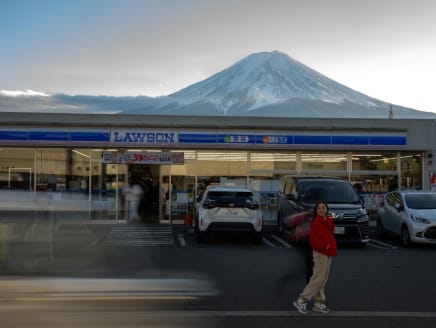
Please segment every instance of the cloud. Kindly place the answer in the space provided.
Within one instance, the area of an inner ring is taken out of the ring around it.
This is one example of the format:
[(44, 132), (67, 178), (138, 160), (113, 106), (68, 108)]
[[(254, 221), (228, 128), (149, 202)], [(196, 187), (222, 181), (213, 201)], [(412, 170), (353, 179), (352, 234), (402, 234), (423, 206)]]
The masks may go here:
[(28, 89), (24, 91), (22, 90), (0, 90), (0, 96), (15, 97), (22, 97), (33, 96), (48, 97), (49, 95), (43, 92), (36, 91)]
[(22, 91), (14, 91), (0, 90), (0, 112), (30, 112), (53, 113), (109, 114), (114, 114), (126, 111), (134, 111), (140, 113), (146, 108), (154, 107), (167, 97), (163, 97), (153, 98), (145, 96), (125, 97), (82, 95), (50, 94), (30, 90)]

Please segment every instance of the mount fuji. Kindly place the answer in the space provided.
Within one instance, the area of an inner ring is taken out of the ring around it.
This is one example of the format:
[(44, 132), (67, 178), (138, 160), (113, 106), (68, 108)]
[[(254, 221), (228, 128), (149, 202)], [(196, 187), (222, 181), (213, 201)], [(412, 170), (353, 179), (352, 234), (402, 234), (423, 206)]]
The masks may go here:
[[(296, 117), (387, 118), (389, 114), (390, 104), (362, 94), (321, 74), (283, 53), (278, 51), (256, 53), (248, 56), (231, 66), (203, 81), (194, 84), (165, 97), (160, 97), (162, 104), (152, 107), (124, 111), (125, 114), (153, 114), (184, 115), (253, 116)], [(398, 106), (393, 106), (394, 118), (436, 118), (436, 114)]]
[(426, 112), (391, 104), (365, 95), (335, 81), (306, 66), (282, 52), (274, 51), (252, 54), (210, 77), (167, 96), (155, 97), (140, 96), (132, 97), (124, 97), (54, 94), (46, 94), (28, 91), (22, 96), (0, 89), (0, 112), (32, 112), (98, 114), (185, 115), (190, 116), (227, 116), (272, 117), (335, 118), (388, 118), (391, 107), (394, 118), (436, 119), (436, 113)]

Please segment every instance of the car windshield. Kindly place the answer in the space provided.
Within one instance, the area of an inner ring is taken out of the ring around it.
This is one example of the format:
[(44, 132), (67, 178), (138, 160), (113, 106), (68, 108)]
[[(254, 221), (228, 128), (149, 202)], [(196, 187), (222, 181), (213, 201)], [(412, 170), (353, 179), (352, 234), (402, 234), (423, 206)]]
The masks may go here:
[(239, 204), (244, 203), (250, 203), (254, 202), (253, 195), (251, 192), (235, 191), (212, 191), (208, 193), (207, 197), (207, 201), (211, 201), (217, 203), (226, 204), (231, 203), (235, 203)]
[(436, 194), (408, 194), (406, 195), (405, 196), (405, 200), (408, 208), (415, 209), (436, 209)]
[(306, 203), (315, 203), (320, 200), (323, 200), (330, 204), (336, 203), (347, 204), (356, 204), (360, 202), (358, 195), (353, 188), (348, 182), (340, 180), (337, 181), (333, 180), (306, 180), (300, 182), (300, 196), (302, 201)]

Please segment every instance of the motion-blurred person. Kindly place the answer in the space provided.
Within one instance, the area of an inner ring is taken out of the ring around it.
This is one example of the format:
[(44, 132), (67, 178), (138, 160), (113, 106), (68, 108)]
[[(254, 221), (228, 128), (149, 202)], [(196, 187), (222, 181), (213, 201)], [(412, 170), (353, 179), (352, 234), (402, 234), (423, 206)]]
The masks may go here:
[(143, 194), (143, 190), (135, 178), (129, 179), (129, 184), (124, 187), (123, 190), (126, 200), (128, 204), (128, 222), (131, 223), (139, 220), (139, 207), (141, 199)]
[(305, 269), (306, 283), (308, 283), (313, 272), (313, 260), (312, 249), (309, 242), (310, 228), (313, 217), (313, 211), (305, 211), (303, 212), (297, 213), (289, 216), (284, 219), (284, 223), (289, 230), (289, 235), (292, 241), (297, 245), (304, 264)]
[(198, 186), (197, 189), (197, 202), (200, 201), (206, 189), (209, 184), (207, 181), (207, 180), (204, 179), (200, 181)]
[(146, 179), (142, 185), (143, 191), (139, 207), (141, 207), (139, 211), (143, 220), (144, 220), (144, 223), (150, 221), (153, 217), (153, 189), (152, 180), (150, 179)]

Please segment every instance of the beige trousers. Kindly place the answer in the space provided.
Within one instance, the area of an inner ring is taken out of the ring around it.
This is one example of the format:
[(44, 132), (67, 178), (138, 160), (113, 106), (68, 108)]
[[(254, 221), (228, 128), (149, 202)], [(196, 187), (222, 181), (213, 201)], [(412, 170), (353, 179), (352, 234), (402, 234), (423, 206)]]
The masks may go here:
[(313, 273), (308, 283), (303, 291), (300, 295), (300, 299), (306, 302), (309, 301), (313, 298), (315, 302), (319, 302), (321, 303), (325, 302), (325, 296), (324, 289), (326, 285), (329, 276), (331, 263), (331, 257), (320, 253), (313, 250), (313, 263), (314, 261)]

